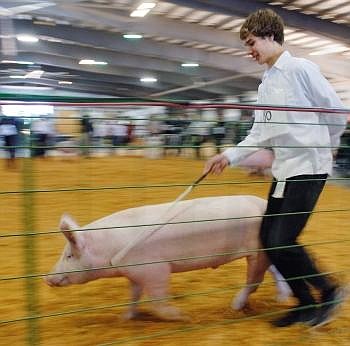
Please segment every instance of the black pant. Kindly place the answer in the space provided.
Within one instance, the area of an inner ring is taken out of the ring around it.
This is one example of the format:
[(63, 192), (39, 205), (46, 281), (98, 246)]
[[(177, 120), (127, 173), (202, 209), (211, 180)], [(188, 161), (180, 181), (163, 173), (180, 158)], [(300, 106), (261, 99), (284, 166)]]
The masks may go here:
[[(301, 175), (287, 179), (283, 198), (276, 198), (272, 197), (277, 182), (274, 179), (269, 193), (267, 209), (261, 227), (260, 236), (264, 248), (271, 248), (297, 245), (297, 238), (306, 224), (311, 212), (312, 211), (325, 184), (327, 174), (319, 174), (317, 175)], [(303, 246), (269, 250), (266, 252), (270, 260), (286, 279), (295, 277), (308, 276), (320, 273)], [(329, 280), (323, 276), (318, 277), (304, 278), (288, 281), (295, 297), (298, 298), (301, 304), (313, 304), (315, 301), (310, 292), (309, 284), (320, 290), (325, 291), (330, 290), (332, 286)], [(293, 213), (299, 212), (307, 212), (302, 214), (289, 215), (267, 216), (272, 214)]]
[(8, 146), (7, 150), (9, 154), (11, 159), (13, 159), (15, 158), (16, 150), (15, 146), (16, 146), (17, 139), (17, 135), (7, 135), (9, 136), (4, 136), (4, 143), (7, 148)]

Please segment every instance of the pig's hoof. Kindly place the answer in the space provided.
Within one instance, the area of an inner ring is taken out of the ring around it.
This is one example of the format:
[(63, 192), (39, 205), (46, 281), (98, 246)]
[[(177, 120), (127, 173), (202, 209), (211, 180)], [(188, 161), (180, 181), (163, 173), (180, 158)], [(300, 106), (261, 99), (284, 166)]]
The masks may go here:
[(173, 321), (190, 322), (191, 320), (190, 316), (184, 314), (178, 309), (174, 307), (169, 306), (164, 308), (159, 309), (155, 309), (154, 312), (155, 316), (164, 321)]
[(282, 302), (287, 300), (287, 299), (293, 295), (291, 290), (288, 284), (284, 282), (280, 282), (279, 284), (278, 282), (278, 293), (276, 299), (278, 302)]
[(287, 292), (279, 292), (277, 296), (276, 297), (276, 301), (279, 302), (284, 302), (289, 299), (292, 295), (290, 291), (285, 291)]
[(124, 313), (123, 313), (121, 317), (122, 320), (125, 321), (133, 320), (138, 318), (139, 314), (139, 312), (137, 311), (128, 311)]
[(239, 296), (232, 300), (231, 307), (234, 310), (241, 310), (247, 305), (247, 301), (246, 298)]

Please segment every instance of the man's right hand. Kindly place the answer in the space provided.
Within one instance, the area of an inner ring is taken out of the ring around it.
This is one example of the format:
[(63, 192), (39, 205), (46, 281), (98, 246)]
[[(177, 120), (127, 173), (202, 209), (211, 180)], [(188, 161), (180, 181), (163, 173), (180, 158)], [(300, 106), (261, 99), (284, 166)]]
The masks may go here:
[(218, 154), (213, 157), (206, 162), (203, 172), (203, 174), (207, 174), (209, 173), (217, 175), (221, 174), (224, 169), (229, 165), (229, 161), (226, 156), (222, 154)]

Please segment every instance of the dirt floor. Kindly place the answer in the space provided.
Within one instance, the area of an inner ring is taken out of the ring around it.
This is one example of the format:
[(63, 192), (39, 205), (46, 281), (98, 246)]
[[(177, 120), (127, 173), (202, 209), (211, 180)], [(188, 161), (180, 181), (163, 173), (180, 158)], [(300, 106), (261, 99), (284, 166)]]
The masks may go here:
[[(112, 345), (116, 344), (139, 345), (237, 345), (243, 346), (316, 345), (320, 346), (339, 345), (350, 345), (350, 302), (346, 303), (336, 320), (327, 326), (312, 332), (302, 325), (283, 329), (275, 329), (267, 322), (273, 317), (268, 314), (288, 308), (294, 302), (279, 303), (275, 301), (275, 287), (268, 283), (272, 280), (268, 274), (264, 283), (250, 299), (250, 307), (243, 312), (235, 312), (230, 309), (231, 300), (245, 280), (246, 260), (239, 260), (214, 270), (210, 269), (172, 275), (171, 295), (188, 295), (172, 302), (192, 317), (191, 323), (173, 322), (162, 322), (151, 316), (148, 303), (142, 304), (143, 318), (136, 321), (123, 321), (121, 317), (129, 296), (127, 279), (123, 278), (97, 280), (88, 284), (63, 288), (51, 288), (45, 284), (40, 276), (30, 280), (20, 277), (29, 274), (43, 274), (49, 271), (61, 252), (64, 242), (63, 236), (57, 232), (29, 237), (18, 236), (26, 231), (45, 232), (55, 232), (62, 212), (70, 212), (81, 225), (124, 208), (173, 201), (187, 186), (165, 186), (175, 184), (189, 184), (202, 174), (203, 161), (176, 157), (154, 160), (137, 157), (114, 157), (64, 160), (56, 158), (26, 161), (34, 176), (24, 179), (22, 160), (17, 170), (11, 171), (0, 166), (0, 210), (2, 223), (0, 242), (1, 269), (0, 274), (0, 345), (26, 345), (30, 340), (27, 326), (37, 324), (39, 334), (33, 335), (31, 343), (51, 346), (66, 345)], [(323, 270), (340, 272), (335, 275), (341, 282), (350, 283), (349, 262), (349, 212), (338, 211), (314, 214), (303, 235), (302, 242), (307, 243), (335, 240), (330, 244), (309, 247), (311, 252), (317, 257)], [(250, 176), (245, 172), (237, 169), (228, 169), (219, 177), (210, 177), (194, 190), (188, 198), (250, 193), (265, 198), (270, 179)], [(350, 205), (350, 189), (328, 183), (316, 210), (345, 209)], [(34, 314), (33, 305), (40, 316), (48, 316), (32, 320), (23, 319)], [(25, 189), (41, 189), (40, 193), (14, 193)], [(125, 187), (131, 188), (88, 190), (90, 188)], [(31, 258), (27, 248), (31, 246), (35, 253), (35, 258)], [(35, 290), (34, 296), (26, 292), (31, 284)], [(246, 182), (246, 184), (218, 184), (225, 182)], [(166, 185), (155, 187), (146, 185)], [(49, 192), (54, 189), (62, 191)]]

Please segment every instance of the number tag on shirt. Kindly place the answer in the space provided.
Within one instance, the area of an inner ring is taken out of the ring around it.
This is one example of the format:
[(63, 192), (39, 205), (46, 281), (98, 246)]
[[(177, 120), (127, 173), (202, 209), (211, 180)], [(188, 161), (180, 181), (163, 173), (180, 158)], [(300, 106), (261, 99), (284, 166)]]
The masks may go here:
[[(271, 138), (284, 134), (288, 132), (288, 113), (285, 111), (267, 110), (263, 110), (263, 119), (264, 125), (263, 127), (264, 137)], [(266, 102), (272, 106), (270, 107), (277, 106), (285, 106), (286, 97), (283, 90), (279, 89), (271, 89), (266, 97)]]

